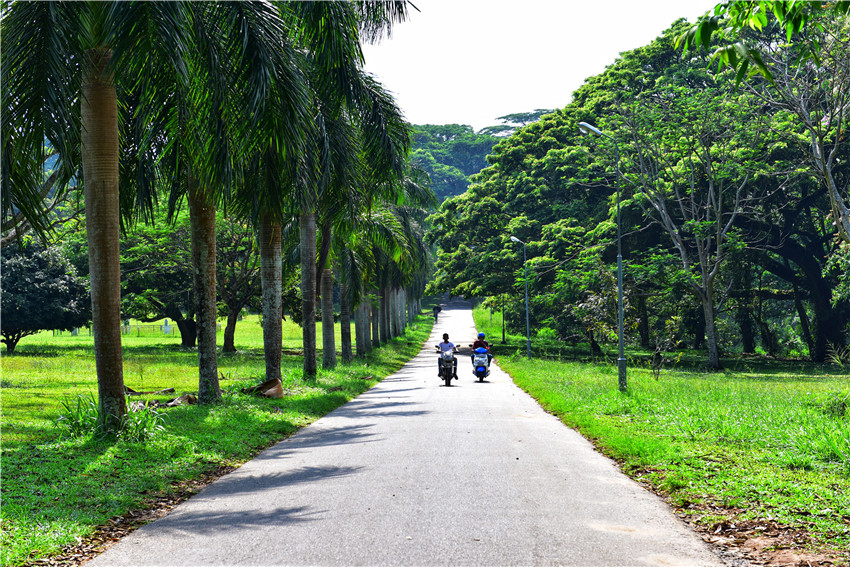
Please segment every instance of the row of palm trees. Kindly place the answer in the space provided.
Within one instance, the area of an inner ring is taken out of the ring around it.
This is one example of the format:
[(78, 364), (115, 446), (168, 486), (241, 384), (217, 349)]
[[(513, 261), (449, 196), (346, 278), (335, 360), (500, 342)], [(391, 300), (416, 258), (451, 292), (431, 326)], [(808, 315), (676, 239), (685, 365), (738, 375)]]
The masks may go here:
[[(267, 378), (280, 378), (282, 254), (297, 238), (302, 280), (305, 378), (316, 377), (316, 292), (321, 289), (327, 315), (334, 267), (343, 289), (343, 311), (356, 310), (371, 289), (386, 302), (399, 301), (400, 289), (420, 291), (426, 256), (421, 244), (422, 208), (433, 197), (407, 165), (410, 131), (394, 101), (364, 70), (360, 39), (375, 40), (408, 15), (406, 1), (377, 0), (362, 2), (13, 2), (2, 7), (2, 174), (3, 220), (22, 213), (37, 230), (43, 223), (42, 167), (46, 144), (57, 153), (61, 188), (76, 178), (84, 186), (99, 402), (104, 428), (118, 429), (126, 412), (120, 328), (119, 240), (122, 223), (148, 220), (158, 198), (166, 194), (173, 212), (186, 200), (189, 209), (198, 336), (199, 402), (212, 403), (220, 398), (216, 357), (215, 218), (218, 207), (254, 221), (260, 243), (264, 342)], [(332, 336), (324, 342), (325, 366), (334, 365)], [(378, 313), (391, 313), (389, 302)]]

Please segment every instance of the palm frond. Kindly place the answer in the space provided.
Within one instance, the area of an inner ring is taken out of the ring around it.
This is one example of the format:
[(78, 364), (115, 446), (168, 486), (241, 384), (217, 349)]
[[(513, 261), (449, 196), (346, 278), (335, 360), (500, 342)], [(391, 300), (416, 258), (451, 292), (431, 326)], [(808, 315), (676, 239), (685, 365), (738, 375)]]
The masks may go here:
[(43, 169), (46, 152), (45, 140), (57, 152), (58, 158), (53, 168), (62, 171), (57, 190), (62, 191), (75, 175), (79, 161), (79, 102), (80, 84), (79, 65), (81, 54), (76, 38), (79, 16), (76, 7), (61, 3), (16, 2), (5, 7), (0, 24), (0, 82), (2, 86), (2, 148), (3, 158), (0, 162), (0, 190), (2, 194), (2, 219), (4, 228), (15, 214), (22, 214), (37, 233), (48, 229), (41, 191), (46, 175)]

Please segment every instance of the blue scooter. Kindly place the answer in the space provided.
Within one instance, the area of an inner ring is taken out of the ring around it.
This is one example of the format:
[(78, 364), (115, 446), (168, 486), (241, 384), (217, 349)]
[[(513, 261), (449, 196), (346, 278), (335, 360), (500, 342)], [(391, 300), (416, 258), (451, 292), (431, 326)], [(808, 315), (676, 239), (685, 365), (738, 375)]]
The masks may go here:
[(490, 374), (490, 370), (489, 366), (490, 358), (487, 348), (479, 347), (474, 350), (472, 359), (473, 371), (479, 382), (482, 382)]

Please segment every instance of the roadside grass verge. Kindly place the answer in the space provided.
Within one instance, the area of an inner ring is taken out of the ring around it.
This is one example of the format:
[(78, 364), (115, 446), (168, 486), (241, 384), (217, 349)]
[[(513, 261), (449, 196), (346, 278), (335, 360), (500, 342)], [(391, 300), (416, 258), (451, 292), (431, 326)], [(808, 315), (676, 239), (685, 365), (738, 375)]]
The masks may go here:
[[(850, 378), (837, 366), (796, 363), (741, 363), (735, 369), (716, 373), (666, 368), (656, 380), (648, 368), (629, 367), (629, 392), (618, 392), (616, 364), (568, 362), (537, 359), (530, 365), (525, 357), (525, 340), (513, 340), (498, 361), (520, 386), (550, 412), (591, 440), (602, 452), (618, 461), (625, 473), (645, 483), (664, 496), (696, 525), (720, 534), (731, 522), (749, 522), (790, 527), (806, 535), (788, 546), (831, 553), (847, 562), (850, 537)], [(490, 328), (487, 311), (475, 310), (476, 324), (494, 337), (500, 337), (500, 329)]]
[[(63, 548), (75, 544), (121, 515), (153, 506), (157, 500), (183, 492), (188, 483), (240, 465), (258, 453), (362, 393), (393, 372), (419, 352), (432, 327), (433, 319), (423, 315), (408, 332), (364, 357), (330, 371), (320, 370), (315, 382), (301, 379), (300, 328), (293, 325), (284, 334), (298, 334), (298, 349), (285, 347), (282, 366), (284, 398), (271, 401), (239, 393), (241, 388), (262, 382), (264, 371), (261, 330), (252, 328), (251, 320), (237, 330), (237, 346), (244, 345), (239, 353), (218, 356), (224, 402), (211, 407), (183, 406), (159, 411), (158, 427), (150, 426), (142, 442), (129, 438), (99, 439), (90, 435), (72, 436), (54, 422), (64, 411), (63, 402), (77, 412), (78, 403), (97, 393), (91, 338), (85, 337), (34, 337), (19, 346), (20, 353), (2, 358), (2, 521), (0, 565), (19, 565), (59, 554)], [(138, 391), (152, 391), (173, 387), (176, 394), (141, 397), (145, 399), (167, 399), (185, 392), (197, 392), (197, 351), (179, 347), (179, 338), (124, 338), (125, 384)]]

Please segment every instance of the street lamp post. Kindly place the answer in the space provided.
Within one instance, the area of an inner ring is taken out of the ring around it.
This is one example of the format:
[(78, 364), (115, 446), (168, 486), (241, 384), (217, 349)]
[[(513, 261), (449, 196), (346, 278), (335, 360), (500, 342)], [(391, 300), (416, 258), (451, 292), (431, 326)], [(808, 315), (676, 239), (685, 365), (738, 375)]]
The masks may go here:
[(616, 190), (617, 208), (617, 260), (618, 282), (618, 321), (619, 347), (618, 370), (620, 391), (627, 391), (627, 381), (626, 360), (624, 354), (624, 314), (623, 291), (623, 277), (621, 243), (620, 197), (620, 177), (618, 144), (616, 140), (589, 123), (579, 121), (578, 125), (582, 133), (606, 137), (615, 144), (615, 166), (617, 173), (617, 186)]
[(510, 236), (511, 240), (515, 242), (523, 244), (524, 272), (525, 270), (525, 294), (526, 312), (527, 334), (527, 355), (529, 359), (531, 358), (530, 337), (530, 326), (529, 307), (528, 284), (527, 257), (526, 259), (526, 243), (525, 243), (514, 236)]

